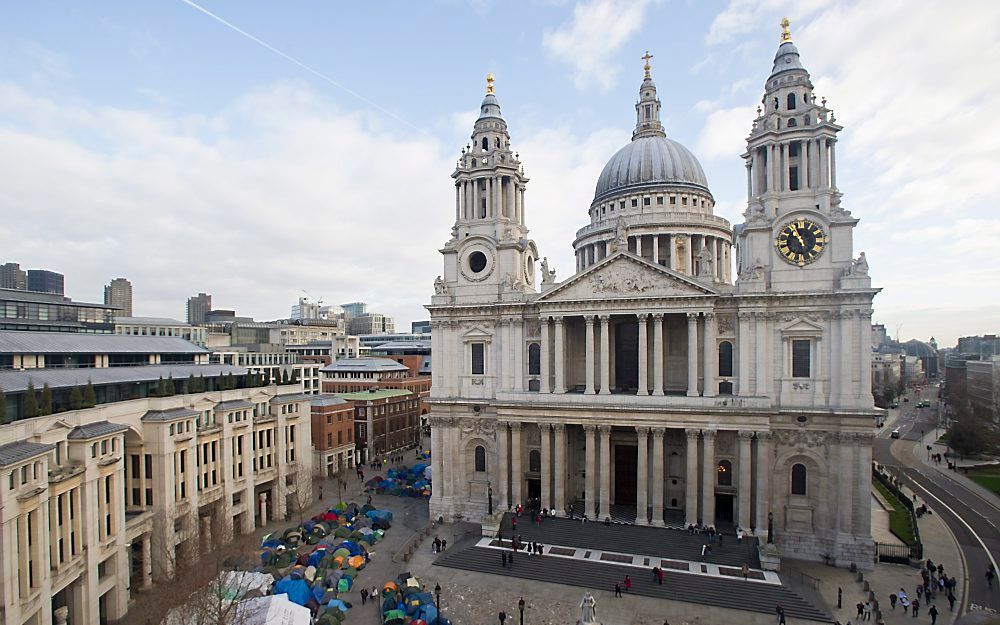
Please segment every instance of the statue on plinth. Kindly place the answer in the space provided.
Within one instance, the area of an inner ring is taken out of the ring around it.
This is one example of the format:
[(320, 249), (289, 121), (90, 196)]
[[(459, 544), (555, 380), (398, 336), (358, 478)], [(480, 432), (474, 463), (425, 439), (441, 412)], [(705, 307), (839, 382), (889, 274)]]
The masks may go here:
[(596, 615), (596, 602), (591, 593), (588, 590), (585, 594), (581, 602), (580, 607), (581, 613), (577, 625), (600, 625)]

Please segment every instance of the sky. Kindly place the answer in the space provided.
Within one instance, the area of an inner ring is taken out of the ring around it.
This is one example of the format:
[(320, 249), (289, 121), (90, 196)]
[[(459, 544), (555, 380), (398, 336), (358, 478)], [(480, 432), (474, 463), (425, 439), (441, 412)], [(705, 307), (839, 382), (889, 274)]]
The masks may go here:
[(526, 219), (541, 252), (564, 280), (574, 267), (572, 239), (586, 222), (597, 178), (606, 161), (630, 139), (645, 50), (650, 52), (667, 135), (692, 149), (706, 171), (718, 214), (738, 224), (746, 204), (742, 151), (777, 47), (780, 19), (787, 14), (803, 63), (841, 125), (837, 170), (844, 206), (861, 220), (855, 234), (855, 253), (865, 250), (877, 295), (873, 320), (903, 339), (936, 337), (946, 347), (959, 336), (1000, 331), (1000, 70), (1000, 2), (956, 2), (786, 0), (661, 0), (348, 2), (236, 0), (163, 0), (143, 3), (107, 0), (92, 3), (38, 2), (9, 4), (0, 23), (0, 260), (65, 273), (68, 297), (100, 302), (104, 284), (121, 275), (133, 282), (135, 315), (183, 318), (186, 297), (208, 291), (215, 306), (264, 320), (286, 317), (305, 292), (330, 304), (361, 300), (396, 319), (397, 329), (424, 317), (455, 213), (451, 174), (478, 112), (487, 71), (495, 73), (497, 96), (527, 174)]

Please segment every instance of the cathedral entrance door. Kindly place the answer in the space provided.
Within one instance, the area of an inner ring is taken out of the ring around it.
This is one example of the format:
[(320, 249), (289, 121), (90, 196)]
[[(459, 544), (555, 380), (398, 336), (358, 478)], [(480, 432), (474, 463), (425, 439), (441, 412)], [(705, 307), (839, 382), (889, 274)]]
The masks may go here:
[(528, 501), (532, 502), (540, 500), (541, 494), (541, 483), (540, 479), (529, 479), (527, 481), (527, 493)]
[(614, 504), (619, 505), (636, 506), (637, 445), (615, 445), (614, 466)]
[(638, 387), (638, 322), (622, 322), (615, 324), (614, 341), (615, 345), (614, 364), (615, 386), (618, 391), (635, 393)]
[(715, 494), (715, 502), (716, 517), (715, 522), (717, 525), (722, 524), (732, 524), (734, 521), (734, 496), (729, 494)]

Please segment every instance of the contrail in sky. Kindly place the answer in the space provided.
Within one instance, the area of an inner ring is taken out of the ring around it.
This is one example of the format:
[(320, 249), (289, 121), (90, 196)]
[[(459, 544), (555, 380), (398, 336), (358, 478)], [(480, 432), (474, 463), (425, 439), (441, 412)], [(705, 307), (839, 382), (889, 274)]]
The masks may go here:
[(179, 0), (185, 4), (201, 12), (236, 32), (328, 83), (336, 87), (407, 126), (425, 134), (429, 134), (424, 130), (415, 126), (409, 122), (383, 107), (332, 78), (289, 55), (201, 6), (191, 0)]

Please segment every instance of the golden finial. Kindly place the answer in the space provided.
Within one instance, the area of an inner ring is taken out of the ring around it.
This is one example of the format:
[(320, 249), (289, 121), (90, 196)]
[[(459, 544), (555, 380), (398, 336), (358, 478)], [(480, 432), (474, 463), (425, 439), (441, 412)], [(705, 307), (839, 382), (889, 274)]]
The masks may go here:
[(648, 49), (642, 58), (645, 62), (644, 66), (645, 76), (646, 80), (651, 78), (650, 71), (651, 67), (649, 61), (654, 56), (649, 54)]
[(789, 27), (790, 25), (790, 20), (786, 17), (784, 17), (779, 24), (782, 28), (782, 32), (780, 38), (780, 43), (791, 42), (791, 35)]
[(494, 85), (494, 77), (492, 73), (488, 73), (486, 77), (487, 86), (486, 91), (486, 95), (491, 95), (495, 94)]

